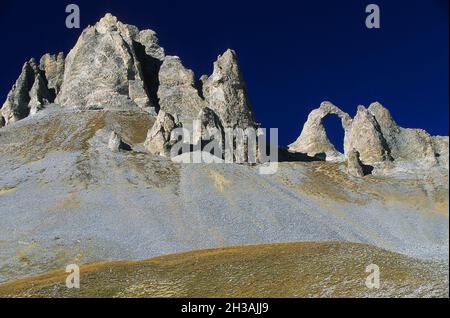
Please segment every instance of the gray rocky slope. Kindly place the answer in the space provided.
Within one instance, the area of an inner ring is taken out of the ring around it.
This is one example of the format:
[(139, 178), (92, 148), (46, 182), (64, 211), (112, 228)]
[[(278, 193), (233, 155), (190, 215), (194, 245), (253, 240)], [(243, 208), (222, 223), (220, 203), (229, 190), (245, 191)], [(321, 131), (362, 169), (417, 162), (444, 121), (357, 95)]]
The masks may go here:
[[(175, 127), (188, 126), (191, 119), (199, 119), (205, 131), (219, 130), (219, 137), (225, 128), (258, 127), (234, 50), (228, 50), (215, 61), (213, 74), (196, 80), (192, 71), (186, 69), (179, 58), (165, 55), (154, 32), (123, 24), (108, 14), (94, 26), (86, 28), (69, 55), (45, 55), (38, 66), (34, 59), (26, 63), (1, 110), (0, 153), (0, 282), (64, 267), (68, 264), (108, 260), (143, 259), (181, 251), (246, 244), (306, 241), (340, 241), (365, 243), (414, 257), (448, 262), (448, 137), (433, 137), (424, 131), (400, 128), (387, 110), (377, 102), (367, 108), (360, 106), (354, 119), (327, 101), (311, 113), (300, 137), (281, 158), (277, 173), (270, 175), (260, 175), (258, 166), (230, 164), (182, 164), (167, 158), (172, 141), (170, 133)], [(340, 154), (329, 141), (322, 123), (328, 115), (339, 115), (346, 133), (344, 154)]]

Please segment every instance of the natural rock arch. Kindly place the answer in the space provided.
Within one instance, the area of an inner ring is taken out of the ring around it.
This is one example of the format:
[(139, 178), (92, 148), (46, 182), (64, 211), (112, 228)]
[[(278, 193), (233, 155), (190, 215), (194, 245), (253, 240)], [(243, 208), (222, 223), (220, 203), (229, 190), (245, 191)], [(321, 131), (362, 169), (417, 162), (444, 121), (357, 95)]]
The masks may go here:
[[(316, 156), (321, 154), (325, 155), (327, 160), (344, 160), (344, 154), (340, 153), (330, 141), (327, 135), (325, 128), (323, 124), (326, 117), (334, 115), (340, 118), (346, 136), (352, 124), (352, 120), (349, 114), (344, 112), (330, 102), (323, 102), (318, 109), (313, 110), (310, 114), (300, 136), (293, 144), (289, 145), (289, 149), (291, 152), (304, 153), (310, 156)], [(347, 142), (344, 138), (344, 152), (346, 152), (346, 146)]]

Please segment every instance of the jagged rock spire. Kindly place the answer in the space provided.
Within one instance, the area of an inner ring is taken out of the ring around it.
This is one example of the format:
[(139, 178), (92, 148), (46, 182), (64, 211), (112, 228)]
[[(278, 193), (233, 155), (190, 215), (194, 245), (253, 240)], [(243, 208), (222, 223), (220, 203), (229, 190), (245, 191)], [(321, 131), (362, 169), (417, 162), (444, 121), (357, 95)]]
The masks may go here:
[(54, 98), (54, 93), (48, 89), (48, 81), (46, 77), (47, 69), (49, 69), (47, 64), (41, 64), (39, 68), (34, 58), (29, 61), (22, 66), (22, 71), (19, 77), (9, 93), (6, 100), (1, 109), (2, 122), (6, 125), (13, 123), (26, 117), (31, 114), (35, 113), (46, 105), (53, 102)]
[(8, 95), (6, 100), (2, 107), (2, 116), (4, 119), (6, 125), (13, 123), (28, 116), (29, 112), (28, 103), (29, 105), (30, 99), (29, 92), (33, 85), (35, 79), (35, 75), (37, 68), (34, 59), (32, 59), (24, 64), (20, 75), (15, 84), (12, 88)]
[(207, 79), (202, 77), (203, 87), (203, 94), (206, 101), (206, 105), (218, 115), (222, 123), (225, 128), (233, 128), (237, 127), (244, 128), (257, 126), (252, 108), (248, 96), (246, 85), (239, 67), (235, 51), (231, 50), (227, 50), (223, 55), (219, 56), (217, 60), (214, 64), (214, 69), (213, 74)]
[(211, 76), (204, 76), (196, 82), (193, 72), (184, 67), (179, 58), (165, 55), (164, 49), (160, 45), (155, 32), (151, 30), (140, 31), (137, 27), (121, 23), (116, 17), (108, 13), (93, 26), (87, 27), (82, 33), (75, 46), (65, 58), (63, 54), (55, 55), (46, 54), (41, 58), (39, 68), (34, 62), (27, 62), (18, 81), (9, 95), (2, 110), (5, 124), (19, 120), (42, 109), (46, 103), (55, 103), (65, 107), (84, 109), (141, 107), (156, 116), (160, 109), (177, 116), (186, 128), (190, 126), (201, 110), (208, 107), (218, 115), (221, 125), (226, 128), (244, 128), (257, 126), (249, 100), (245, 83), (238, 64), (235, 51), (228, 50), (214, 62), (214, 70)]
[(134, 26), (123, 24), (115, 17), (108, 13), (94, 26), (84, 30), (77, 43), (68, 55), (66, 61), (64, 78), (61, 90), (56, 101), (62, 105), (83, 109), (111, 107), (118, 107), (123, 108), (137, 106), (144, 108), (158, 108), (155, 88), (153, 86), (158, 74), (161, 61), (164, 57), (164, 51), (159, 46), (156, 36), (153, 31), (140, 31)]

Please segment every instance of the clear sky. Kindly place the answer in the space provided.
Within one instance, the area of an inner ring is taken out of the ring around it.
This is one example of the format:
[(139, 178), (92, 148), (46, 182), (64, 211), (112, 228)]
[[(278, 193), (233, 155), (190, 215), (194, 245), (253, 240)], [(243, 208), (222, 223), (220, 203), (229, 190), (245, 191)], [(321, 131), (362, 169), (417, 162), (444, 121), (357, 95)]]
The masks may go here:
[[(197, 77), (211, 73), (213, 60), (229, 47), (236, 50), (249, 90), (250, 97), (258, 120), (267, 128), (280, 128), (280, 144), (286, 145), (297, 138), (309, 112), (326, 100), (331, 101), (353, 116), (358, 105), (368, 105), (374, 101), (379, 101), (390, 109), (398, 123), (405, 127), (425, 129), (435, 135), (449, 135), (449, 83), (448, 0), (385, 1), (380, 0), (360, 1), (356, 0), (328, 1), (247, 1), (243, 0), (205, 1), (152, 0), (148, 1), (49, 1), (45, 0), (29, 2), (0, 0), (1, 62), (0, 98), (2, 102), (18, 76), (24, 62), (32, 57), (38, 58), (45, 53), (68, 52), (82, 31), (65, 27), (65, 6), (71, 2), (80, 5), (82, 28), (94, 23), (107, 12), (111, 12), (123, 22), (136, 25), (141, 29), (150, 28), (156, 31), (168, 54), (180, 56), (186, 67), (193, 69)], [(365, 7), (371, 3), (377, 3), (381, 10), (381, 29), (367, 29)], [(333, 142), (341, 149), (342, 129), (331, 123), (328, 133)]]

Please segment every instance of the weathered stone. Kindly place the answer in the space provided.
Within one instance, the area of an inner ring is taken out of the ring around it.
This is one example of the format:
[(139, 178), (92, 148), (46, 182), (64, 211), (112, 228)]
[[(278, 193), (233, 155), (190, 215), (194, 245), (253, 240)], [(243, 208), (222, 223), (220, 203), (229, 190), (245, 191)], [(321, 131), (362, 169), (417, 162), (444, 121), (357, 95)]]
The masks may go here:
[[(55, 96), (55, 91), (57, 87), (60, 74), (58, 74), (64, 67), (64, 59), (60, 55), (57, 60), (52, 60), (54, 56), (47, 54), (42, 57), (39, 68), (34, 58), (24, 64), (22, 72), (13, 88), (9, 93), (5, 102), (1, 110), (6, 125), (13, 123), (35, 113), (41, 109), (46, 105), (54, 102)], [(48, 84), (47, 73), (52, 82), (52, 89), (48, 89)]]
[(167, 56), (162, 65), (159, 74), (159, 82), (160, 84), (158, 93), (160, 108), (166, 112), (172, 114), (177, 114), (180, 121), (184, 124), (191, 124), (203, 107), (204, 103), (195, 84), (194, 73), (183, 66), (181, 60), (175, 56)]
[(144, 46), (146, 54), (161, 61), (165, 60), (165, 53), (164, 49), (160, 46), (159, 41), (155, 32), (151, 30), (142, 30), (138, 35), (136, 41), (142, 45)]
[(125, 143), (122, 139), (117, 133), (113, 132), (111, 132), (110, 138), (108, 143), (108, 147), (111, 151), (116, 152), (121, 151), (119, 150), (124, 150), (128, 151), (131, 150), (131, 146)]
[(353, 149), (347, 153), (347, 172), (351, 175), (352, 175), (356, 177), (363, 177), (364, 175), (364, 170), (363, 165), (360, 159), (360, 155), (359, 152), (354, 149)]
[(45, 81), (42, 77), (41, 74), (37, 74), (35, 78), (34, 84), (29, 93), (30, 101), (28, 106), (30, 110), (30, 116), (35, 114), (53, 101), (54, 96), (48, 89)]
[(355, 149), (360, 155), (361, 161), (368, 164), (398, 160), (421, 160), (425, 159), (432, 164), (448, 162), (448, 137), (433, 137), (424, 130), (416, 129), (406, 129), (398, 126), (387, 109), (379, 103), (374, 103), (367, 109), (363, 106), (359, 106), (357, 114), (353, 120), (345, 113), (330, 103), (326, 102), (318, 109), (311, 112), (300, 136), (297, 141), (289, 146), (290, 152), (303, 153), (313, 156), (320, 154), (325, 154), (327, 159), (337, 160), (343, 155), (338, 153), (328, 139), (323, 124), (323, 119), (327, 116), (334, 114), (340, 117), (345, 131), (344, 146), (344, 154), (348, 157), (350, 149)]
[(46, 54), (41, 57), (39, 67), (44, 74), (47, 82), (47, 87), (49, 91), (53, 94), (53, 100), (59, 92), (63, 82), (64, 74), (65, 62), (65, 58), (64, 53), (60, 53), (57, 55)]
[(435, 156), (437, 161), (440, 165), (449, 169), (449, 137), (447, 136), (434, 136), (436, 137), (432, 137), (433, 144), (433, 148), (435, 153)]
[(25, 63), (22, 69), (22, 71), (19, 77), (9, 93), (6, 100), (1, 109), (1, 112), (4, 119), (6, 125), (13, 123), (26, 117), (29, 115), (30, 111), (29, 107), (30, 97), (29, 93), (33, 86), (38, 69), (35, 60), (31, 59), (30, 61)]
[(175, 128), (180, 127), (179, 121), (170, 114), (166, 113), (165, 111), (161, 110), (158, 115), (156, 121), (154, 125), (149, 131), (146, 140), (144, 144), (145, 149), (150, 153), (154, 155), (158, 155), (168, 157), (170, 156), (170, 152), (171, 146), (177, 141), (172, 138), (171, 133)]
[(197, 119), (199, 124), (194, 131), (194, 137), (193, 142), (195, 146), (200, 144), (202, 151), (206, 145), (206, 152), (212, 152), (219, 157), (222, 158), (224, 153), (224, 142), (225, 134), (223, 126), (220, 119), (214, 111), (206, 107), (200, 111)]
[(396, 160), (408, 160), (427, 159), (434, 161), (436, 158), (435, 152), (433, 148), (433, 139), (431, 135), (425, 131), (420, 129), (406, 129), (399, 126), (393, 119), (389, 110), (382, 106), (379, 102), (371, 104), (368, 110), (376, 119), (379, 125), (384, 138), (389, 148), (392, 157)]
[(380, 127), (375, 117), (363, 106), (359, 106), (358, 109), (357, 114), (352, 122), (351, 129), (348, 130), (346, 134), (346, 149), (354, 149), (359, 152), (361, 160), (366, 164), (393, 160), (392, 159), (388, 144), (384, 138)]
[(328, 161), (329, 160), (343, 160), (343, 154), (340, 153), (329, 140), (325, 129), (323, 125), (323, 122), (326, 117), (332, 115), (336, 115), (341, 119), (343, 127), (346, 132), (350, 129), (352, 122), (351, 117), (333, 104), (329, 102), (323, 102), (318, 109), (313, 110), (310, 114), (307, 121), (304, 126), (301, 134), (294, 144), (289, 145), (290, 152), (303, 153), (313, 157), (320, 154), (325, 154)]
[[(140, 33), (136, 27), (121, 23), (112, 14), (107, 14), (94, 26), (84, 30), (77, 43), (68, 55), (66, 60), (64, 77), (61, 91), (58, 95), (56, 101), (63, 106), (69, 106), (82, 109), (99, 108), (123, 108), (137, 106), (142, 108), (157, 107), (154, 103), (156, 98), (151, 98), (145, 83), (147, 78), (151, 79), (157, 76), (157, 69), (149, 68), (147, 59), (153, 58), (145, 54), (146, 47), (138, 41), (142, 39), (148, 39)], [(152, 42), (153, 51), (156, 44)]]
[(214, 64), (214, 70), (212, 75), (207, 79), (203, 76), (203, 95), (206, 101), (206, 106), (213, 110), (219, 117), (222, 123), (225, 128), (233, 128), (237, 127), (244, 128), (257, 126), (247, 92), (246, 86), (237, 61), (236, 53), (232, 50), (227, 50), (223, 55), (218, 57), (217, 61)]

